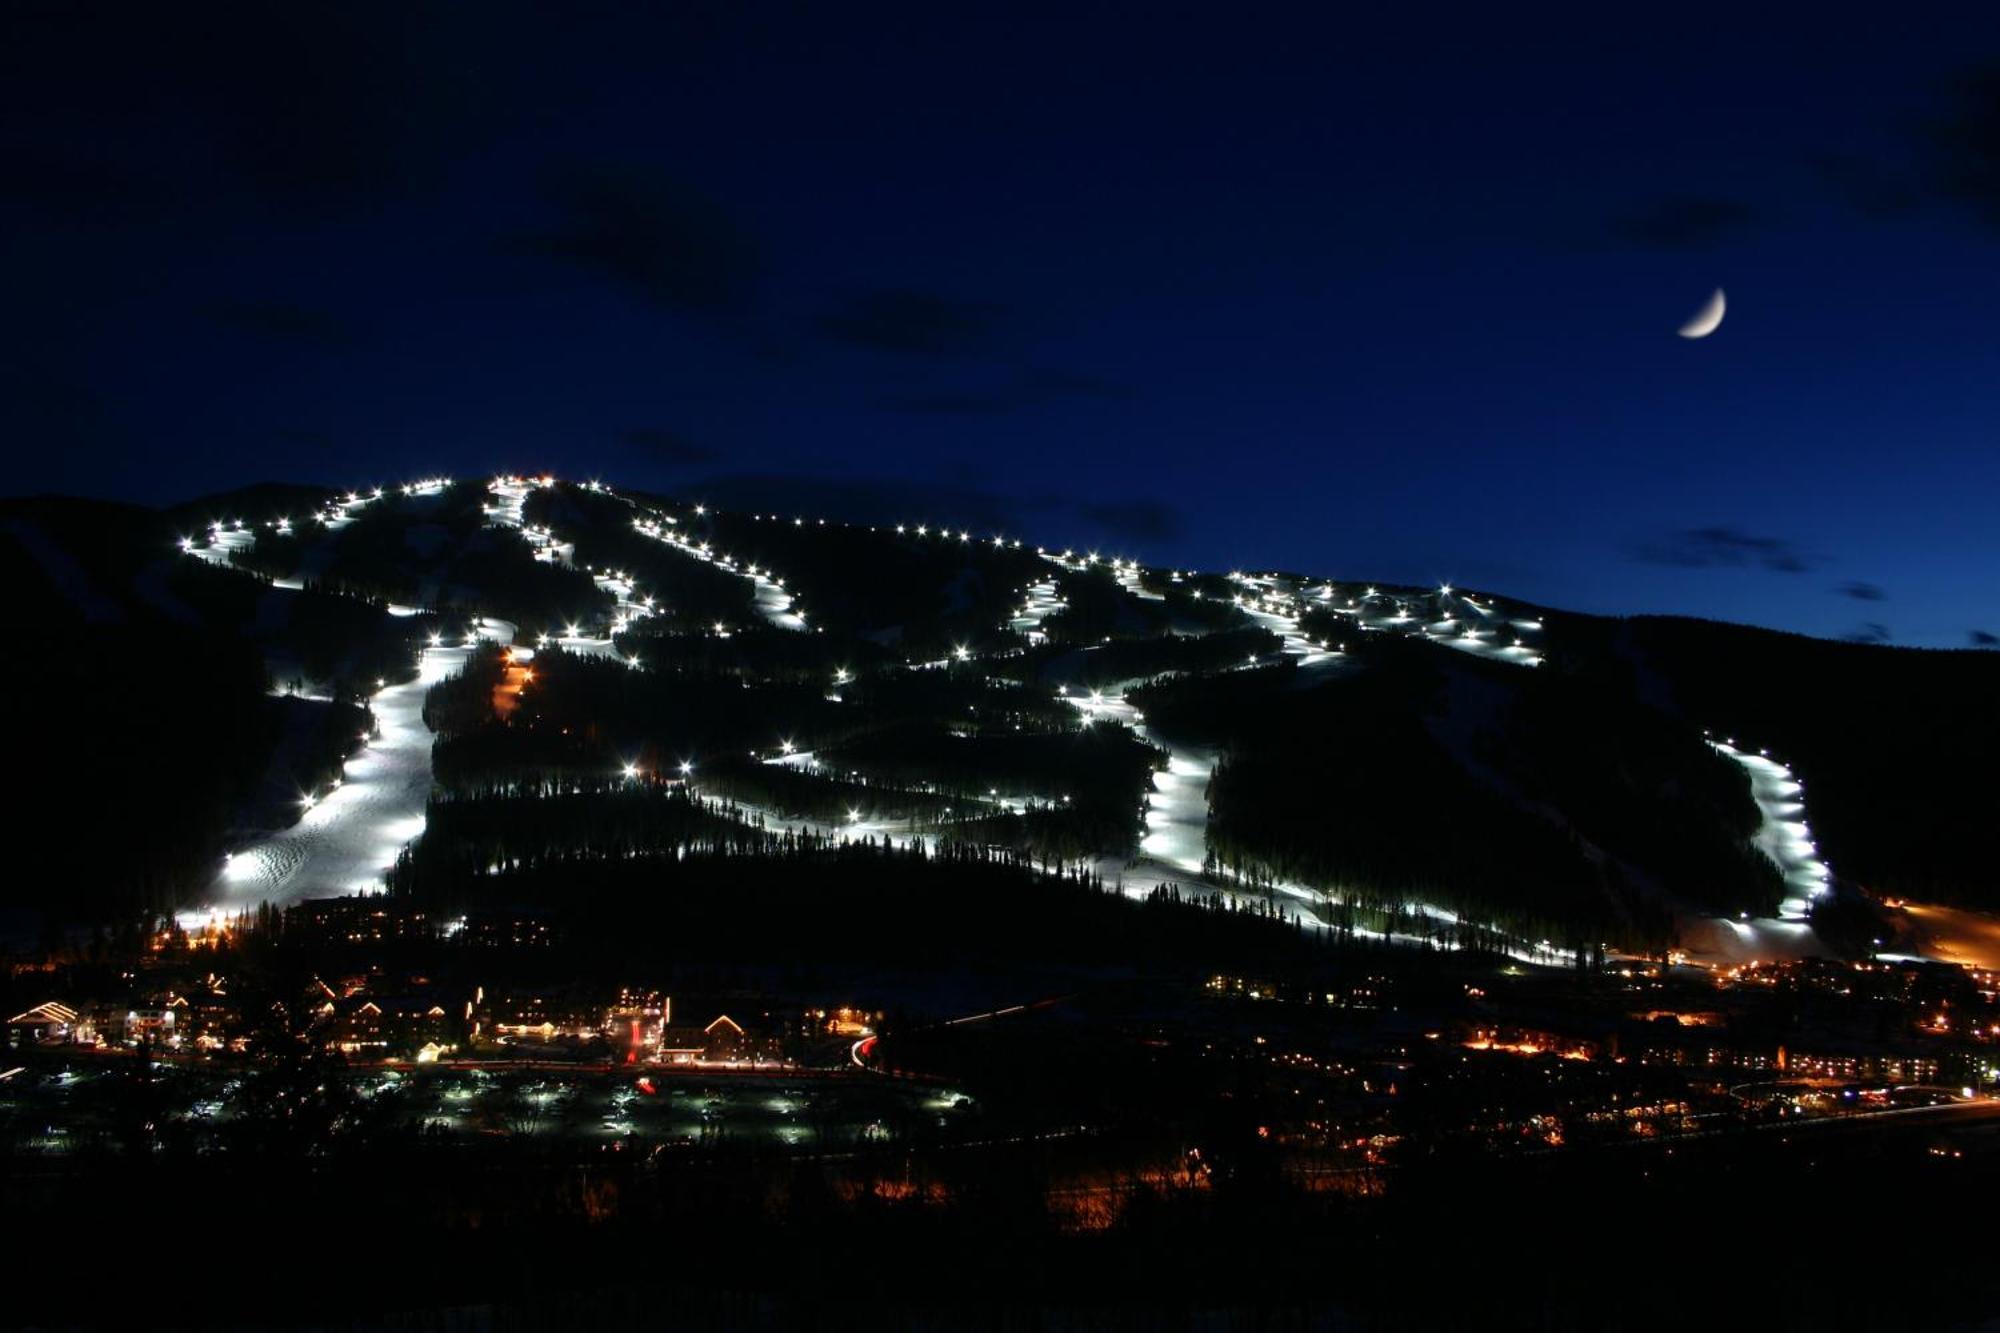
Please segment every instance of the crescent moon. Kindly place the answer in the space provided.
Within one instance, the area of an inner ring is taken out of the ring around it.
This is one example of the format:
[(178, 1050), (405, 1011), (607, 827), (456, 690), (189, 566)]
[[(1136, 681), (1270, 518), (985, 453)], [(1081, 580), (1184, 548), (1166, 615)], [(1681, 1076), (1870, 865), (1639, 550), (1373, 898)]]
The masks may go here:
[(1718, 288), (1703, 307), (1686, 323), (1678, 329), (1679, 336), (1689, 339), (1703, 338), (1713, 333), (1723, 321), (1726, 311), (1726, 297), (1723, 289)]

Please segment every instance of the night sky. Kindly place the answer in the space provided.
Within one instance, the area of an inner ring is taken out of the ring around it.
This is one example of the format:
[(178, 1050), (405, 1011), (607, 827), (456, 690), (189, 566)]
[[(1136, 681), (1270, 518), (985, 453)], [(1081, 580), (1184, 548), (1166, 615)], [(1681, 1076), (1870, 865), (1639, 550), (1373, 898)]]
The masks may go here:
[[(953, 522), (1165, 562), (1477, 586), (1580, 610), (1681, 612), (1909, 644), (1965, 647), (2000, 631), (2000, 7), (1877, 7), (1869, 24), (1782, 6), (1764, 18), (1649, 7), (1656, 25), (1603, 5), (1540, 21), (1524, 6), (1482, 6), (1485, 18), (1402, 6), (1020, 7), (527, 6), (493, 3), (416, 7), (10, 5), (0, 21), (0, 229), (9, 313), (0, 358), (11, 493), (59, 491), (163, 503), (266, 478), (346, 484), (529, 468), (784, 512)], [(1696, 342), (1674, 332), (1719, 285), (1731, 302), (1721, 330)]]

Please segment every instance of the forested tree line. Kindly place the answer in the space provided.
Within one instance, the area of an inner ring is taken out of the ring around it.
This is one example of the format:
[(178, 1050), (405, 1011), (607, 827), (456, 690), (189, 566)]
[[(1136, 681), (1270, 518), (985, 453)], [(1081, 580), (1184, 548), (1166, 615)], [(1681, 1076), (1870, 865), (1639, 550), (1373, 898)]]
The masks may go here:
[(1478, 735), (1472, 746), (1477, 759), (1504, 776), (1529, 803), (1553, 810), (1591, 844), (1608, 852), (1679, 900), (1713, 912), (1771, 915), (1784, 895), (1779, 867), (1750, 843), (1763, 821), (1742, 766), (1709, 747), (1693, 729), (1628, 695), (1613, 693), (1589, 678), (1566, 678), (1554, 671), (1523, 672), (1474, 660), (1469, 669), (1511, 687), (1501, 718)]
[(1082, 643), (1104, 638), (1225, 635), (1257, 628), (1237, 599), (1248, 594), (1245, 586), (1221, 575), (1184, 572), (1157, 567), (1139, 567), (1135, 581), (1146, 597), (1130, 597), (1121, 604), (1110, 594), (1121, 583), (1107, 567), (1097, 566), (1081, 571), (1066, 571), (1057, 585), (1071, 605), (1061, 613), (1053, 638)]
[(987, 667), (993, 674), (1027, 684), (1063, 685), (1082, 689), (1139, 688), (1175, 676), (1215, 672), (1243, 665), (1249, 657), (1275, 652), (1283, 645), (1280, 636), (1259, 626), (1242, 626), (1204, 634), (1169, 632), (1142, 638), (1115, 638), (1111, 642), (1083, 646), (1067, 643), (1041, 643), (1021, 654), (997, 659)]
[(1142, 793), (1122, 805), (1108, 798), (1085, 802), (1031, 801), (1021, 811), (999, 811), (959, 820), (941, 829), (942, 838), (950, 842), (1006, 849), (1047, 870), (1107, 856), (1131, 855), (1144, 831), (1145, 800)]
[(1548, 618), (1551, 662), (1575, 678), (1602, 680), (1606, 689), (1645, 692), (1686, 724), (1786, 762), (1804, 785), (1805, 813), (1822, 855), (1838, 876), (1883, 894), (1986, 908), (2000, 906), (1985, 840), (1971, 833), (2000, 821), (2000, 791), (1991, 778), (1992, 755), (2000, 748), (2000, 652), (1915, 649), (1832, 642), (1744, 626), (1672, 617), (1599, 618), (1565, 614)]
[[(506, 725), (494, 723), (490, 700), (503, 672), (497, 650), (473, 658), (464, 672), (431, 688), (425, 716), (441, 737), (434, 756), (439, 780), (455, 784), (483, 771), (521, 773), (539, 764), (564, 768), (641, 764), (652, 770), (774, 752), (787, 740), (797, 749), (822, 749), (825, 764), (836, 777), (856, 773), (895, 787), (984, 795), (988, 787), (1035, 769), (1032, 790), (1058, 796), (1072, 789), (1060, 782), (1076, 754), (1098, 750), (1085, 738), (1087, 719), (1048, 692), (993, 683), (972, 663), (927, 671), (883, 670), (837, 686), (829, 679), (767, 683), (728, 672), (699, 672), (656, 665), (638, 672), (617, 661), (549, 647), (536, 652), (533, 684), (523, 690)], [(1096, 770), (1087, 769), (1071, 778), (1078, 801)], [(945, 765), (933, 774), (922, 771), (927, 759)]]
[[(302, 589), (273, 589), (268, 575), (240, 564), (245, 551), (228, 567), (197, 558), (177, 557), (168, 568), (165, 584), (172, 597), (217, 631), (240, 634), (259, 645), (279, 686), (310, 685), (340, 698), (359, 698), (376, 690), (378, 681), (403, 683), (416, 675), (416, 656), (435, 623), (428, 617), (394, 617), (387, 614), (385, 601), (373, 590), (310, 577)], [(273, 535), (261, 531), (260, 543)]]
[(1108, 566), (1093, 565), (1080, 570), (1064, 568), (1054, 571), (1054, 580), (1063, 605), (1044, 618), (1041, 628), (1051, 643), (1085, 644), (1100, 643), (1105, 639), (1135, 638), (1152, 639), (1164, 636), (1171, 629), (1171, 618), (1164, 603), (1138, 598), (1121, 585)]
[(1761, 821), (1741, 771), (1684, 725), (1626, 696), (1579, 688), (1558, 669), (1524, 670), (1400, 636), (1369, 634), (1352, 643), (1344, 669), (1306, 690), (1292, 688), (1297, 674), (1282, 667), (1162, 684), (1133, 694), (1155, 729), (1225, 747), (1211, 790), (1210, 842), (1216, 872), (1254, 885), (1290, 882), (1322, 889), (1376, 912), (1401, 899), (1435, 903), (1537, 938), (1660, 942), (1676, 907), (1770, 912), (1782, 893), (1778, 871), (1749, 841)]
[(976, 817), (992, 807), (975, 800), (857, 778), (820, 773), (730, 756), (705, 762), (689, 781), (705, 796), (768, 811), (777, 816), (833, 824), (845, 823), (853, 813), (866, 823), (913, 823), (920, 829), (933, 831), (963, 819)]
[(697, 675), (735, 675), (746, 680), (829, 686), (839, 672), (859, 678), (879, 670), (902, 671), (902, 658), (872, 640), (835, 632), (802, 633), (756, 620), (733, 627), (726, 636), (713, 634), (709, 625), (689, 626), (670, 615), (637, 618), (615, 640), (615, 646), (626, 656), (637, 656), (656, 669), (690, 672)]
[[(808, 835), (699, 828), (701, 804), (687, 801), (688, 842), (635, 855), (573, 856), (559, 839), (542, 855), (496, 871), (463, 854), (428, 862), (414, 852), (391, 878), (395, 893), (440, 914), (452, 915), (498, 905), (554, 911), (576, 964), (594, 969), (675, 963), (777, 966), (835, 961), (943, 969), (1001, 964), (1207, 968), (1295, 963), (1337, 942), (1332, 931), (1300, 928), (1253, 904), (1193, 903), (1162, 893), (1134, 900), (1078, 868), (1045, 874), (1016, 853), (956, 844), (937, 848), (872, 839), (836, 845)], [(482, 825), (501, 812), (495, 805), (477, 814)]]
[(459, 909), (479, 904), (478, 881), (572, 869), (584, 873), (600, 863), (634, 859), (679, 858), (695, 852), (776, 850), (788, 845), (783, 837), (744, 820), (732, 806), (702, 799), (681, 786), (623, 781), (594, 788), (552, 783), (538, 787), (497, 789), (432, 798), (427, 807), (425, 835), (401, 853), (387, 880), (390, 889), (432, 907)]
[(597, 588), (586, 573), (534, 558), (534, 553), (518, 532), (490, 525), (484, 487), (461, 482), (436, 495), (408, 496), (393, 491), (358, 509), (350, 521), (334, 529), (300, 519), (288, 535), (261, 528), (255, 545), (236, 557), (244, 566), (274, 577), (298, 577), (324, 589), (377, 602), (420, 606), (460, 620), (487, 615), (510, 621), (525, 630), (539, 630), (581, 619), (599, 620), (608, 614), (613, 600)]
[[(554, 649), (536, 655), (537, 682), (505, 724), (495, 719), (491, 700), (505, 670), (498, 649), (470, 656), (464, 669), (429, 689), (424, 717), (439, 737), (433, 748), (434, 777), (445, 792), (588, 787), (634, 766), (648, 778), (676, 776), (683, 759), (693, 764), (699, 789), (788, 816), (840, 824), (856, 810), (867, 820), (916, 821), (957, 841), (1010, 846), (1049, 864), (1130, 850), (1142, 830), (1145, 792), (1162, 755), (1113, 724), (1086, 725), (1073, 708), (1036, 691), (991, 688), (975, 670), (888, 673), (851, 686), (861, 697), (832, 706), (811, 686), (785, 691), (791, 699), (843, 724), (840, 731), (815, 733), (809, 724), (774, 725), (768, 691), (731, 677), (698, 681), (676, 673), (644, 672)], [(780, 735), (804, 749), (823, 742), (833, 737), (811, 772), (760, 763), (743, 753), (747, 747), (769, 752)], [(1008, 798), (1036, 797), (1037, 809), (1020, 815), (996, 811), (987, 794), (1002, 789)], [(970, 729), (959, 711), (964, 698), (991, 698), (1002, 711), (984, 716), (972, 705)], [(1018, 733), (1018, 719), (1063, 730)], [(889, 719), (877, 716), (875, 700), (893, 705)]]
[(807, 607), (811, 619), (833, 630), (867, 634), (894, 632), (898, 649), (919, 660), (945, 655), (954, 645), (997, 646), (1005, 640), (1003, 628), (1027, 586), (1043, 576), (1048, 567), (1030, 548), (998, 547), (976, 534), (962, 542), (954, 535), (916, 535), (913, 524), (903, 533), (807, 520), (796, 527), (788, 514), (772, 518), (734, 512), (713, 513), (686, 521), (707, 532), (719, 549), (775, 572)]
[(424, 724), (442, 742), (482, 728), (494, 718), (493, 695), (504, 678), (506, 666), (502, 651), (496, 647), (468, 652), (459, 669), (427, 688), (422, 714)]
[[(577, 567), (621, 570), (637, 579), (647, 593), (656, 597), (667, 624), (682, 630), (719, 622), (738, 627), (756, 620), (753, 583), (744, 575), (725, 570), (636, 529), (633, 522), (642, 515), (634, 505), (618, 497), (564, 483), (531, 491), (523, 507), (527, 523), (551, 528), (559, 539), (573, 544), (572, 560)], [(685, 535), (684, 529), (667, 528), (670, 535)]]
[(858, 771), (892, 783), (978, 797), (993, 791), (1002, 797), (1029, 794), (1054, 802), (1084, 806), (1101, 800), (1121, 807), (1143, 796), (1154, 770), (1166, 764), (1165, 753), (1140, 741), (1126, 727), (1102, 722), (1065, 733), (1001, 733), (959, 735), (935, 726), (918, 725), (876, 730), (849, 744), (822, 751), (820, 761), (835, 772)]
[[(28, 780), (14, 803), (22, 862), (0, 895), (8, 905), (41, 911), (49, 921), (113, 921), (140, 912), (170, 912), (197, 898), (212, 884), (233, 836), (297, 818), (296, 796), (334, 774), (367, 725), (365, 710), (275, 697), (258, 647), (285, 643), (281, 634), (258, 638), (258, 605), (271, 592), (248, 574), (206, 564), (179, 552), (176, 525), (152, 512), (79, 501), (5, 501), (10, 528), (0, 532), (0, 571), (34, 633), (15, 644), (18, 714), (9, 752)], [(52, 578), (50, 560), (71, 561), (82, 582)]]

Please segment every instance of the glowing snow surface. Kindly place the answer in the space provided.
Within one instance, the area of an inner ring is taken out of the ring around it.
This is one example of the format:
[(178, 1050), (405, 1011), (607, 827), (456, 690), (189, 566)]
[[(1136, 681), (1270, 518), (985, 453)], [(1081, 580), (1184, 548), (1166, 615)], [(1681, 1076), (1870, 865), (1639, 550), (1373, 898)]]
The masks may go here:
[[(1521, 666), (1538, 666), (1540, 621), (1508, 616), (1490, 601), (1440, 588), (1437, 595), (1450, 614), (1425, 624), (1414, 615), (1410, 598), (1373, 595), (1336, 606), (1333, 584), (1303, 590), (1287, 579), (1237, 573), (1237, 605), (1251, 620), (1281, 636), (1283, 654), (1298, 660), (1301, 669), (1324, 669), (1338, 662), (1343, 654), (1305, 638), (1297, 623), (1302, 601), (1354, 616), (1356, 628), (1416, 634), (1458, 650)], [(1806, 920), (1813, 899), (1826, 891), (1831, 873), (1819, 859), (1804, 818), (1802, 788), (1787, 768), (1767, 757), (1717, 745), (1746, 769), (1763, 821), (1754, 842), (1779, 865), (1787, 888), (1778, 919), (1745, 921), (1701, 918), (1688, 924), (1683, 941), (1697, 958), (1730, 962), (1814, 955), (1824, 950)], [(1169, 769), (1154, 776), (1138, 858), (1127, 864), (1109, 859), (1097, 868), (1108, 879), (1122, 875), (1136, 894), (1168, 882), (1188, 893), (1262, 897), (1200, 881), (1205, 855), (1206, 789), (1217, 759), (1212, 753), (1175, 744), (1148, 731), (1122, 696), (1072, 696), (1070, 701), (1088, 714), (1131, 723), (1140, 738), (1169, 752)], [(1324, 921), (1323, 908), (1335, 899), (1299, 885), (1279, 884), (1271, 892), (1292, 903), (1286, 915), (1309, 922)], [(1563, 957), (1544, 941), (1518, 941), (1507, 951), (1526, 962), (1558, 963)], [(1443, 909), (1410, 903), (1409, 910), (1444, 925), (1457, 918)], [(1136, 592), (1138, 568), (1113, 565), (1120, 582)], [(1063, 567), (1082, 568), (1084, 563), (1057, 559)]]
[(1807, 922), (1813, 901), (1829, 890), (1831, 871), (1819, 857), (1804, 815), (1803, 788), (1786, 766), (1764, 755), (1741, 750), (1726, 742), (1710, 742), (1717, 750), (1739, 764), (1751, 781), (1752, 797), (1764, 819), (1752, 841), (1776, 863), (1784, 877), (1785, 893), (1778, 917), (1747, 920), (1707, 919), (1683, 928), (1683, 946), (1696, 959), (1737, 963), (1760, 959), (1789, 959), (1823, 954), (1826, 950)]
[[(1139, 855), (1131, 860), (1104, 857), (1093, 867), (1104, 881), (1121, 884), (1128, 895), (1140, 897), (1161, 885), (1172, 885), (1189, 897), (1226, 897), (1274, 908), (1280, 916), (1309, 926), (1325, 926), (1338, 896), (1283, 881), (1264, 891), (1208, 882), (1201, 875), (1206, 860), (1207, 788), (1219, 758), (1212, 750), (1173, 742), (1146, 728), (1143, 717), (1122, 694), (1082, 691), (1063, 696), (1087, 716), (1130, 725), (1138, 738), (1167, 752), (1168, 767), (1152, 776)], [(1277, 579), (1238, 574), (1234, 578), (1244, 589), (1237, 604), (1252, 620), (1281, 636), (1281, 654), (1297, 659), (1301, 670), (1323, 671), (1339, 665), (1345, 654), (1310, 641), (1299, 630), (1293, 589)], [(1543, 964), (1562, 964), (1567, 958), (1546, 941), (1515, 941), (1503, 951), (1518, 960)], [(1459, 918), (1445, 909), (1411, 902), (1407, 912), (1440, 928), (1456, 925)], [(1137, 590), (1138, 567), (1113, 564), (1114, 574), (1130, 589)], [(1085, 568), (1087, 563), (1050, 555), (1050, 561), (1066, 568)], [(1421, 934), (1395, 935), (1396, 942), (1424, 944)], [(1382, 934), (1357, 927), (1356, 936), (1382, 939)], [(1503, 659), (1528, 664), (1524, 658), (1494, 653)]]
[(1491, 605), (1480, 602), (1468, 594), (1441, 594), (1452, 606), (1453, 614), (1424, 627), (1424, 633), (1434, 641), (1472, 654), (1525, 665), (1536, 665), (1540, 659), (1530, 640), (1540, 629), (1540, 622), (1506, 619)]
[[(342, 785), (311, 805), (298, 824), (248, 847), (231, 859), (219, 883), (220, 907), (234, 911), (261, 901), (289, 901), (309, 894), (374, 889), (402, 847), (421, 832), (430, 785), (430, 738), (420, 720), (427, 685), (458, 668), (468, 648), (457, 646), (426, 651), (419, 681), (381, 691), (372, 701), (382, 736), (350, 760)], [(1211, 750), (1174, 744), (1151, 732), (1122, 693), (1068, 695), (1083, 713), (1130, 725), (1140, 738), (1168, 752), (1168, 766), (1153, 775), (1139, 852), (1133, 860), (1105, 859), (1095, 869), (1136, 895), (1169, 883), (1192, 895), (1223, 895), (1275, 903), (1281, 914), (1306, 923), (1321, 923), (1334, 897), (1297, 885), (1278, 885), (1266, 893), (1206, 883), (1200, 876), (1206, 858), (1207, 788), (1218, 758)], [(1539, 663), (1539, 621), (1519, 618), (1471, 595), (1438, 589), (1445, 618), (1426, 622), (1413, 613), (1420, 599), (1373, 591), (1338, 602), (1335, 584), (1312, 586), (1287, 577), (1238, 575), (1239, 605), (1252, 620), (1281, 636), (1281, 652), (1306, 668), (1326, 669), (1343, 658), (1333, 643), (1315, 644), (1300, 632), (1298, 617), (1312, 604), (1352, 618), (1355, 629), (1419, 635), (1457, 649), (1523, 666)], [(1683, 936), (1693, 953), (1717, 960), (1799, 956), (1821, 951), (1804, 917), (1830, 878), (1804, 822), (1802, 792), (1789, 771), (1768, 757), (1717, 746), (1745, 768), (1764, 821), (1755, 839), (1783, 871), (1787, 891), (1778, 918), (1758, 921), (1699, 920)], [(807, 624), (774, 571), (742, 567), (725, 555), (681, 537), (670, 517), (634, 505), (639, 529), (697, 559), (752, 581), (756, 612), (772, 625), (801, 631)], [(524, 524), (524, 499), (542, 482), (505, 476), (491, 484), (490, 521), (519, 530), (541, 559), (569, 566), (573, 548), (553, 533)], [(915, 837), (934, 843), (935, 835), (856, 820), (834, 824), (779, 818), (751, 807), (738, 807), (774, 827), (789, 827), (834, 837)], [(234, 521), (211, 526), (204, 542), (184, 541), (184, 551), (224, 565), (255, 542), (255, 530)], [(1039, 642), (1046, 617), (1063, 606), (1053, 579), (1032, 584), (1009, 627)], [(595, 582), (618, 599), (611, 634), (656, 608), (619, 574), (599, 573)], [(383, 492), (353, 492), (298, 522), (340, 528)], [(1101, 561), (1134, 597), (1158, 599), (1141, 586), (1138, 563)], [(568, 651), (616, 656), (611, 637), (560, 637)], [(1546, 942), (1517, 942), (1510, 954), (1537, 963), (1562, 961)], [(1045, 557), (1060, 568), (1081, 570), (1101, 562), (1065, 554)], [(1455, 923), (1452, 913), (1412, 903), (1411, 911), (1441, 925)], [(482, 635), (510, 643), (513, 626), (486, 621)], [(404, 488), (405, 494), (434, 494), (449, 483), (439, 480)], [(775, 761), (815, 768), (809, 751)], [(390, 607), (391, 614), (414, 614), (414, 608)], [(288, 532), (291, 520), (270, 525)]]
[[(369, 700), (378, 733), (345, 762), (338, 787), (313, 795), (297, 823), (241, 847), (227, 858), (213, 890), (213, 910), (231, 914), (268, 902), (281, 905), (307, 897), (380, 890), (384, 875), (406, 844), (422, 833), (432, 781), (431, 735), (421, 718), (427, 688), (460, 668), (475, 645), (463, 641), (424, 649), (416, 680), (377, 691)], [(193, 554), (222, 563), (254, 542), (254, 532), (230, 527), (215, 534), (209, 549), (187, 547)], [(481, 620), (476, 638), (500, 644), (511, 643), (516, 627), (502, 620)], [(447, 483), (432, 481), (405, 488), (407, 494), (436, 494)], [(342, 503), (340, 523), (380, 492)], [(390, 614), (415, 615), (415, 608), (391, 606)]]
[[(269, 902), (281, 905), (308, 897), (381, 890), (384, 876), (405, 844), (421, 833), (432, 782), (431, 735), (421, 718), (427, 688), (460, 668), (471, 648), (454, 646), (425, 649), (417, 680), (378, 691), (370, 701), (380, 733), (344, 764), (341, 785), (321, 795), (294, 824), (238, 850), (226, 863), (215, 887), (216, 907), (229, 914)], [(481, 636), (499, 644), (512, 641), (513, 625), (489, 619), (480, 624)]]
[(1051, 580), (1042, 580), (1029, 587), (1020, 613), (1010, 620), (1010, 629), (1025, 635), (1031, 643), (1039, 644), (1047, 639), (1042, 627), (1048, 616), (1065, 605), (1058, 595), (1055, 583)]
[(2000, 970), (2000, 915), (1931, 904), (1909, 902), (1901, 909), (1915, 925), (1925, 956), (1985, 970)]
[(1746, 753), (1724, 744), (1715, 747), (1739, 763), (1751, 777), (1752, 795), (1764, 819), (1754, 842), (1778, 865), (1784, 877), (1786, 894), (1780, 909), (1780, 920), (1803, 921), (1809, 914), (1813, 901), (1828, 891), (1831, 871), (1820, 859), (1804, 815), (1803, 788), (1787, 767), (1765, 756)]
[(1113, 564), (1114, 577), (1118, 583), (1134, 596), (1144, 600), (1165, 601), (1164, 594), (1147, 590), (1142, 586), (1141, 579), (1142, 568), (1135, 562), (1118, 561)]
[[(1153, 773), (1146, 804), (1146, 830), (1139, 847), (1145, 856), (1184, 872), (1201, 873), (1206, 856), (1207, 788), (1217, 760), (1213, 752), (1189, 747), (1172, 747), (1167, 769)], [(1157, 744), (1159, 739), (1141, 729), (1142, 738)]]
[(1279, 595), (1274, 581), (1250, 576), (1238, 576), (1238, 581), (1245, 585), (1246, 591), (1239, 600), (1239, 606), (1256, 624), (1279, 635), (1282, 640), (1282, 653), (1298, 659), (1301, 668), (1316, 666), (1334, 659), (1338, 654), (1320, 647), (1301, 634), (1296, 616), (1289, 612), (1289, 600)]
[(791, 610), (793, 599), (780, 584), (761, 574), (751, 576), (755, 585), (753, 601), (756, 611), (770, 623), (780, 628), (798, 630), (805, 629), (805, 619)]
[(638, 509), (641, 517), (634, 521), (640, 531), (692, 557), (714, 565), (722, 570), (750, 580), (753, 585), (753, 605), (757, 613), (769, 623), (779, 628), (801, 631), (807, 628), (806, 617), (793, 610), (794, 599), (773, 571), (741, 566), (706, 543), (695, 543), (683, 537), (667, 517), (654, 511)]

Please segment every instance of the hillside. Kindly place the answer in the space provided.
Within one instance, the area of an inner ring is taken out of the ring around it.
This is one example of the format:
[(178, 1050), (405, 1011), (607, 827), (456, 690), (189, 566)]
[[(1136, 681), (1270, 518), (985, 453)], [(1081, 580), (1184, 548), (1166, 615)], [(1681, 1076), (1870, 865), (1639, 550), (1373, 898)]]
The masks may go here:
[[(1992, 906), (1993, 884), (1961, 830), (1992, 822), (1993, 789), (1976, 767), (2000, 720), (1957, 702), (1992, 697), (2000, 657), (1837, 644), (1694, 620), (1585, 618), (1470, 590), (1378, 587), (1302, 574), (1174, 570), (925, 524), (849, 525), (816, 515), (722, 512), (598, 486), (502, 478), (493, 484), (436, 480), (358, 494), (266, 484), (160, 511), (58, 499), (10, 501), (0, 511), (0, 553), (35, 632), (20, 649), (42, 695), (23, 727), (27, 762), (46, 776), (28, 810), (45, 837), (10, 900), (86, 921), (137, 908), (240, 907), (383, 884), (450, 910), (553, 900), (557, 882), (591, 882), (598, 910), (664, 893), (690, 854), (814, 859), (846, 846), (913, 849), (935, 867), (1011, 864), (1125, 891), (1235, 904), (1321, 931), (1494, 948), (1544, 957), (1667, 947), (1695, 917), (1800, 919), (1832, 888)], [(75, 849), (115, 843), (79, 885)], [(702, 900), (727, 894), (704, 870)]]

